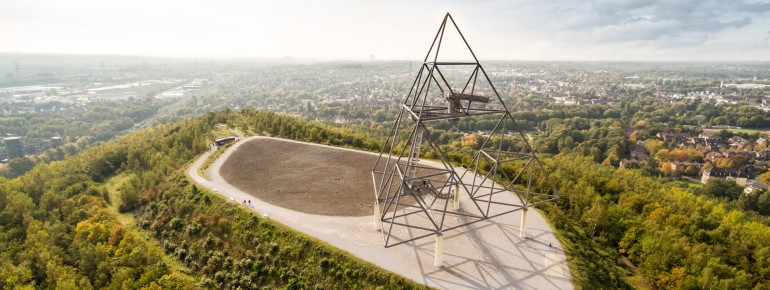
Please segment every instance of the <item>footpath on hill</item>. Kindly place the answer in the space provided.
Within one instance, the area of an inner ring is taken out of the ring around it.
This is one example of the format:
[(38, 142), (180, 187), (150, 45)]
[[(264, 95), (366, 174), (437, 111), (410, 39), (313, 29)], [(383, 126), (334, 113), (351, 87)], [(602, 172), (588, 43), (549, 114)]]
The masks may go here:
[[(526, 289), (573, 289), (565, 255), (553, 231), (537, 211), (530, 211), (527, 220), (528, 238), (519, 238), (520, 214), (514, 213), (454, 230), (445, 232), (443, 266), (438, 268), (433, 265), (434, 239), (427, 238), (389, 248), (384, 248), (382, 232), (373, 229), (373, 216), (329, 216), (304, 213), (275, 205), (264, 201), (227, 182), (220, 174), (221, 167), (235, 151), (245, 144), (262, 140), (278, 140), (298, 143), (302, 142), (264, 137), (251, 137), (240, 140), (229, 148), (204, 171), (206, 177), (199, 175), (199, 169), (215, 149), (208, 151), (196, 160), (186, 173), (193, 181), (239, 204), (249, 200), (245, 206), (259, 214), (279, 222), (349, 252), (355, 256), (425, 285), (445, 289), (482, 289), (503, 288)], [(338, 150), (361, 153), (361, 151), (311, 144)], [(469, 206), (470, 201), (461, 201), (461, 206)]]

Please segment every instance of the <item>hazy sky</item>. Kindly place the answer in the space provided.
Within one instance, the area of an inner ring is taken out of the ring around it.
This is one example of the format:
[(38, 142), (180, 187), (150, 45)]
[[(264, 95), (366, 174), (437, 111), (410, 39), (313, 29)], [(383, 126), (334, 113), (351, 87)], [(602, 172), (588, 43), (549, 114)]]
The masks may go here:
[(196, 1), (137, 0), (121, 1), (0, 0), (0, 52), (27, 52), (172, 56), (227, 56), (271, 58), (286, 57), (332, 59), (367, 59), (372, 55), (377, 59), (423, 59), (444, 14), (451, 12), (479, 59), (548, 60), (770, 60), (770, 0), (673, 0), (661, 1), (627, 0), (570, 1), (566, 0), (532, 1), (495, 0), (467, 1), (355, 1), (349, 0), (305, 1), (280, 0), (268, 1)]

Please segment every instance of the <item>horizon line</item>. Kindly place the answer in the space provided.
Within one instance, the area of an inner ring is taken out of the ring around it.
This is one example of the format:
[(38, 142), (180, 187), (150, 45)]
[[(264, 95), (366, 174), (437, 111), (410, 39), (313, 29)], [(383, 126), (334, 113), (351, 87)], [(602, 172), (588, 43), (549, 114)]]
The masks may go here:
[[(0, 55), (27, 55), (50, 56), (89, 56), (112, 57), (134, 57), (157, 58), (184, 60), (190, 60), (203, 59), (210, 60), (214, 59), (225, 60), (252, 60), (275, 61), (287, 60), (317, 62), (351, 61), (356, 62), (386, 62), (395, 61), (423, 62), (419, 59), (391, 58), (384, 58), (360, 57), (349, 58), (331, 57), (289, 56), (267, 56), (216, 54), (209, 55), (205, 54), (181, 55), (155, 54), (106, 53), (80, 53), (58, 52), (18, 52), (0, 51)], [(487, 62), (622, 62), (645, 63), (718, 63), (741, 62), (770, 62), (770, 58), (766, 59), (738, 59), (704, 60), (644, 60), (622, 59), (527, 59), (523, 58), (519, 59), (509, 58), (491, 58), (485, 59), (480, 56), (480, 63)], [(453, 61), (462, 59), (450, 59)]]

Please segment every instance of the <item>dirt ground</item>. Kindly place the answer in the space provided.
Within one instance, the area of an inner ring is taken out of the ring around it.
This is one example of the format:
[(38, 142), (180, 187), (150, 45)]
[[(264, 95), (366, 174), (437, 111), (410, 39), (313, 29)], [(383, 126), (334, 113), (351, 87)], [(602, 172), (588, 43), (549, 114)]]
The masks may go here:
[[(234, 145), (210, 166), (206, 172), (208, 179), (200, 176), (198, 170), (210, 155), (212, 151), (205, 153), (187, 170), (187, 175), (200, 185), (236, 202), (256, 196), (257, 189), (246, 187), (261, 187), (263, 191), (261, 199), (253, 199), (252, 206), (244, 207), (280, 223), (301, 231), (351, 253), (357, 257), (431, 287), (445, 289), (572, 289), (567, 259), (550, 227), (537, 211), (531, 211), (527, 220), (527, 238), (520, 238), (520, 214), (513, 214), (507, 217), (482, 222), (445, 232), (444, 247), (448, 254), (444, 254), (443, 266), (439, 268), (433, 267), (434, 239), (426, 239), (387, 248), (383, 248), (383, 232), (373, 229), (370, 208), (366, 205), (362, 216), (325, 216), (305, 213), (313, 207), (338, 207), (352, 211), (358, 208), (356, 204), (346, 205), (349, 201), (330, 198), (325, 199), (311, 198), (296, 194), (300, 202), (284, 207), (274, 200), (282, 197), (291, 198), (290, 194), (278, 193), (273, 180), (284, 174), (273, 174), (273, 178), (264, 177), (256, 178), (258, 172), (272, 172), (255, 166), (262, 163), (271, 164), (271, 159), (257, 156), (260, 151), (266, 155), (294, 152), (300, 157), (312, 150), (318, 154), (332, 154), (314, 162), (325, 168), (324, 162), (336, 161), (333, 153), (339, 153), (347, 161), (338, 163), (346, 167), (364, 168), (358, 172), (367, 179), (360, 181), (362, 190), (360, 196), (366, 204), (373, 199), (370, 171), (373, 163), (369, 161), (353, 164), (348, 164), (358, 153), (363, 160), (373, 160), (378, 156), (286, 141), (251, 137)], [(221, 176), (228, 170), (248, 182), (243, 182), (240, 190)], [(317, 184), (334, 182), (334, 176), (329, 175), (327, 180), (322, 175), (316, 183), (304, 184), (315, 189)], [(412, 237), (419, 233), (413, 230), (398, 230), (398, 237)], [(471, 208), (471, 201), (466, 198), (460, 198), (460, 208)], [(423, 159), (423, 166), (438, 167), (442, 165)], [(240, 162), (242, 166), (253, 165), (252, 169), (236, 168), (232, 165)], [(505, 202), (516, 202), (512, 195), (500, 195), (509, 198)], [(271, 166), (279, 168), (288, 162), (277, 162)], [(224, 169), (223, 164), (231, 162), (229, 169)], [(465, 176), (466, 182), (470, 182), (471, 176)], [(238, 169), (244, 172), (235, 174)], [(451, 223), (456, 219), (447, 219)]]
[(300, 143), (271, 139), (256, 139), (241, 145), (221, 167), (220, 174), (229, 183), (241, 190), (271, 204), (310, 214), (341, 216), (363, 216), (372, 214), (374, 199), (371, 172), (372, 167), (376, 161), (377, 156)]
[[(273, 139), (255, 139), (241, 145), (225, 162), (220, 169), (220, 174), (226, 181), (239, 189), (268, 203), (297, 211), (311, 214), (335, 216), (365, 216), (373, 213), (374, 195), (371, 171), (377, 159), (376, 155), (344, 150), (304, 143)], [(416, 200), (409, 196), (405, 196), (400, 199), (400, 205), (414, 205)], [(422, 168), (420, 174), (437, 174), (437, 170)], [(443, 175), (437, 179), (444, 180), (449, 176)]]

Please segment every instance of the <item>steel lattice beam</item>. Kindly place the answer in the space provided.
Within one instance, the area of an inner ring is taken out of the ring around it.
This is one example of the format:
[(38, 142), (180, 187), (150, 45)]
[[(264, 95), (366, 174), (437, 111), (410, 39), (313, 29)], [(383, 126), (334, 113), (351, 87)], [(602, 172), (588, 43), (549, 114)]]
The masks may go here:
[[(437, 253), (440, 237), (443, 242), (443, 232), (463, 227), (488, 219), (502, 216), (559, 198), (558, 192), (523, 132), (519, 128), (506, 105), (452, 17), (447, 13), (416, 76), (372, 170), (372, 175), (375, 197), (375, 227), (382, 231), (384, 247), (389, 247), (432, 236), (437, 236)], [(439, 143), (430, 132), (429, 122), (447, 120), (454, 122), (465, 119), (473, 119), (485, 115), (496, 115), (500, 117), (491, 133), (486, 137), (461, 176), (454, 167)], [(438, 56), (447, 31), (455, 31), (472, 57), (471, 61), (441, 61)], [(510, 152), (503, 149), (504, 140), (517, 139), (523, 148), (522, 152)], [(533, 182), (536, 175), (547, 179), (547, 192), (536, 192)], [(420, 158), (421, 151), (431, 152), (439, 166), (427, 166)], [(502, 202), (493, 198), (499, 195), (516, 195), (518, 202)], [(467, 67), (468, 75), (455, 78), (449, 76), (460, 67)], [(401, 227), (414, 232), (408, 237), (395, 237), (396, 230)], [(447, 223), (447, 216), (463, 217)], [(460, 199), (462, 195), (466, 197), (463, 201), (466, 207), (460, 208)], [(486, 108), (492, 104), (495, 108)], [(437, 256), (437, 266), (440, 260)]]

